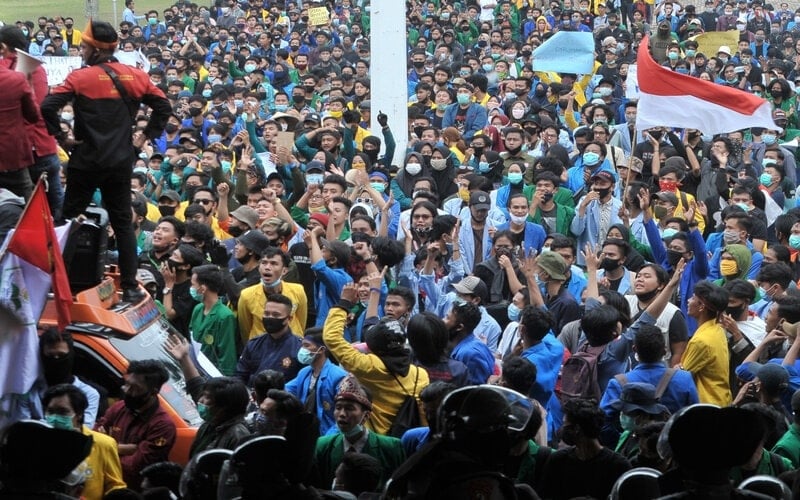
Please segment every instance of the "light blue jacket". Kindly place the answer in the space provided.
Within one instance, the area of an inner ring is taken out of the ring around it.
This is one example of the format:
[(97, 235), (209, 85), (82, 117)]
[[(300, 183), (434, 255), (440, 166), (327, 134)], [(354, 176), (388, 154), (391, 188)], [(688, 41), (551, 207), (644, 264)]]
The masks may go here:
[[(327, 359), (318, 376), (315, 389), (315, 401), (316, 415), (320, 424), (320, 435), (334, 434), (339, 431), (333, 413), (335, 404), (334, 400), (340, 383), (347, 373), (344, 369)], [(313, 370), (311, 366), (306, 366), (300, 370), (297, 376), (285, 385), (285, 391), (292, 394), (305, 404), (310, 386)]]

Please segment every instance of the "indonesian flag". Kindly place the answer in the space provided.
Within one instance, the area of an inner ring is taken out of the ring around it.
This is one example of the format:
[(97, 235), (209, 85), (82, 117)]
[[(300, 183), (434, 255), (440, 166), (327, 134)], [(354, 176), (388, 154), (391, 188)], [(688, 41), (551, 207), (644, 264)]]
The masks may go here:
[(772, 109), (769, 102), (750, 93), (674, 72), (657, 64), (649, 54), (649, 37), (645, 37), (640, 45), (637, 57), (638, 81), (640, 95), (636, 121), (636, 128), (640, 130), (661, 126), (697, 129), (710, 135), (757, 127), (779, 130), (772, 118)]
[(54, 230), (45, 192), (40, 180), (15, 230), (7, 236), (6, 244), (0, 251), (0, 339), (0, 428), (12, 422), (25, 418), (41, 418), (33, 409), (39, 407), (38, 393), (31, 390), (40, 375), (37, 326), (47, 301), (48, 292), (53, 288), (59, 316), (59, 327), (64, 328), (70, 321), (70, 305), (72, 301), (68, 280), (60, 251), (69, 234), (69, 225)]

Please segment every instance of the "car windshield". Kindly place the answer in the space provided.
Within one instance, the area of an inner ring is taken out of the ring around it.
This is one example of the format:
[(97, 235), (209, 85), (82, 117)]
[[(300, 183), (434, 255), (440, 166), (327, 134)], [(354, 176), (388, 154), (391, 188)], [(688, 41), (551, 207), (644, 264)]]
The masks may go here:
[(115, 336), (108, 337), (110, 342), (128, 361), (155, 359), (163, 362), (169, 373), (169, 380), (161, 389), (160, 394), (179, 415), (191, 426), (198, 426), (203, 423), (190, 396), (186, 392), (186, 383), (179, 364), (165, 348), (164, 344), (169, 334), (179, 335), (164, 319), (160, 319), (133, 337), (126, 338)]

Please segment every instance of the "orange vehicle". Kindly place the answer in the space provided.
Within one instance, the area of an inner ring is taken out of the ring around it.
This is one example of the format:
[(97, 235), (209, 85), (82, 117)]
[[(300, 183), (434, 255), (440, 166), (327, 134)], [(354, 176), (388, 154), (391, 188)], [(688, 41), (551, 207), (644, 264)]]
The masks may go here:
[[(123, 376), (131, 360), (158, 359), (164, 363), (169, 373), (169, 381), (161, 388), (160, 395), (161, 405), (174, 421), (177, 431), (176, 442), (170, 454), (169, 459), (182, 465), (188, 462), (189, 450), (198, 428), (203, 422), (198, 413), (194, 403), (185, 391), (186, 383), (177, 361), (165, 350), (164, 343), (170, 334), (180, 335), (161, 315), (155, 303), (149, 295), (139, 304), (121, 303), (116, 283), (117, 275), (107, 273), (99, 285), (86, 289), (76, 294), (71, 309), (72, 322), (66, 329), (73, 335), (76, 355), (74, 374), (85, 380), (93, 382), (107, 390), (111, 403), (122, 397)], [(39, 323), (41, 329), (58, 324), (54, 303), (49, 301)], [(219, 371), (199, 352), (197, 356), (202, 368), (211, 376), (219, 376)]]

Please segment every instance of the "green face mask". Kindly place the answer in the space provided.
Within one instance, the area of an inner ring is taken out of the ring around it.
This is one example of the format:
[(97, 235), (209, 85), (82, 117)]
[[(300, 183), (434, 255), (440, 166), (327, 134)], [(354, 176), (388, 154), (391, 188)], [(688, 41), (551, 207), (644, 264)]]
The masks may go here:
[(208, 421), (211, 417), (210, 412), (210, 407), (206, 405), (201, 403), (197, 403), (196, 407), (198, 412), (200, 416), (204, 421)]
[(45, 418), (47, 423), (53, 427), (59, 429), (69, 430), (73, 430), (74, 428), (71, 416), (63, 415), (51, 414), (47, 414)]
[(620, 419), (620, 424), (623, 430), (632, 431), (636, 428), (635, 419), (632, 417), (621, 413), (619, 417)]

